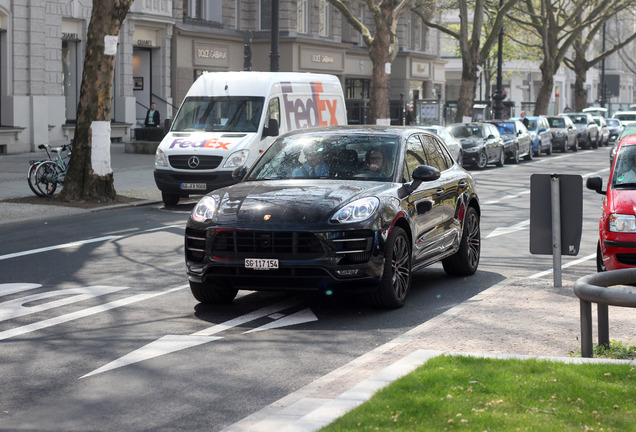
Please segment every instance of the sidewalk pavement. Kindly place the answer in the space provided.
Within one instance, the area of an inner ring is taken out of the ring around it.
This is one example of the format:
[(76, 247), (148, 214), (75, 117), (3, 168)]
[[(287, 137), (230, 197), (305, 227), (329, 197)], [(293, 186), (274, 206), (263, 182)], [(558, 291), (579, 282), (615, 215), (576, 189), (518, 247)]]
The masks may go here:
[[(569, 352), (580, 352), (580, 320), (579, 301), (573, 292), (574, 280), (563, 280), (562, 287), (553, 287), (552, 275), (543, 278), (508, 279), (488, 289), (404, 334), (303, 387), (244, 419), (226, 428), (223, 432), (308, 432), (317, 430), (370, 398), (376, 391), (410, 372), (433, 356), (458, 353), (479, 356), (534, 358), (575, 363), (607, 361), (636, 366), (636, 361), (573, 358)], [(160, 202), (160, 194), (154, 183), (153, 174), (154, 155), (125, 154), (123, 144), (113, 144), (111, 154), (115, 185), (118, 194)], [(0, 156), (0, 200), (32, 195), (26, 181), (26, 172), (29, 159), (38, 159), (40, 154), (31, 154)], [(5, 203), (0, 202), (0, 223), (90, 211), (56, 206)], [(609, 307), (609, 338), (631, 345), (636, 344), (636, 316), (633, 309), (620, 307)], [(596, 338), (596, 312), (594, 307), (594, 334)]]
[[(39, 160), (46, 157), (46, 153), (42, 151), (28, 153), (0, 156), (0, 224), (28, 220), (82, 213), (99, 210), (104, 208), (90, 210), (56, 205), (46, 205), (47, 198), (41, 197), (42, 204), (26, 204), (1, 202), (6, 199), (35, 196), (28, 186), (26, 174), (29, 166), (29, 160)], [(161, 202), (161, 194), (155, 185), (153, 173), (154, 167), (154, 154), (125, 153), (125, 143), (112, 143), (111, 148), (111, 165), (113, 172), (115, 189), (118, 195), (139, 198), (142, 202), (130, 203), (134, 205)]]

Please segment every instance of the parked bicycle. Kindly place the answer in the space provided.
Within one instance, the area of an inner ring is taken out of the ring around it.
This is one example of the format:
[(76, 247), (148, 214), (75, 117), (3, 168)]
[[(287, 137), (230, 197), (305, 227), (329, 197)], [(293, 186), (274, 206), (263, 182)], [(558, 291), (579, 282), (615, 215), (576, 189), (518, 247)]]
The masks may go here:
[[(52, 147), (48, 144), (41, 144), (37, 148), (46, 150), (48, 158), (38, 161), (30, 161), (30, 166), (27, 173), (27, 180), (32, 191), (39, 196), (52, 196), (57, 188), (57, 184), (63, 184), (66, 173), (68, 169), (68, 163), (71, 153), (71, 145), (63, 145), (59, 147)], [(53, 158), (52, 153), (56, 154)]]

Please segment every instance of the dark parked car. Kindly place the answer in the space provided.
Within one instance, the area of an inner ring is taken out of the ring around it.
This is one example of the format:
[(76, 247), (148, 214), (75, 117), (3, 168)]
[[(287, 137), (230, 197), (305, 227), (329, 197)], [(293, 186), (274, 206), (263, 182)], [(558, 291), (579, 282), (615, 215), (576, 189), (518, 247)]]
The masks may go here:
[(591, 114), (581, 112), (579, 113), (566, 113), (562, 115), (568, 115), (576, 127), (578, 132), (578, 139), (579, 147), (584, 148), (598, 148), (599, 127), (594, 121)]
[(569, 148), (574, 151), (578, 151), (578, 139), (577, 137), (578, 133), (576, 127), (568, 116), (564, 115), (560, 116), (547, 116), (546, 118), (550, 126), (550, 129), (552, 133), (552, 141), (553, 149), (558, 149), (565, 153)]
[(529, 160), (533, 160), (532, 140), (528, 131), (521, 121), (517, 120), (495, 120), (486, 122), (496, 126), (504, 142), (504, 148), (507, 160), (513, 163), (518, 163), (521, 157)]
[(185, 253), (187, 272), (192, 293), (198, 301), (206, 303), (228, 303), (234, 299), (239, 289), (256, 290), (322, 291), (327, 294), (346, 293), (367, 294), (376, 306), (394, 308), (403, 306), (409, 290), (412, 272), (439, 261), (448, 275), (471, 275), (477, 270), (480, 256), (480, 209), (473, 178), (452, 159), (446, 147), (437, 136), (420, 128), (373, 126), (342, 126), (296, 131), (279, 137), (249, 170), (237, 168), (234, 175), (242, 180), (235, 185), (210, 192), (196, 204), (187, 223), (185, 235)]
[(611, 118), (606, 119), (607, 126), (609, 130), (609, 142), (612, 143), (616, 142), (624, 127), (620, 120)]
[(503, 141), (496, 127), (487, 123), (459, 123), (446, 126), (450, 133), (462, 143), (463, 155), (463, 162), (464, 166), (471, 165), (481, 169), (485, 168), (488, 163), (494, 163), (500, 167), (504, 165), (505, 161), (505, 154), (503, 145)]

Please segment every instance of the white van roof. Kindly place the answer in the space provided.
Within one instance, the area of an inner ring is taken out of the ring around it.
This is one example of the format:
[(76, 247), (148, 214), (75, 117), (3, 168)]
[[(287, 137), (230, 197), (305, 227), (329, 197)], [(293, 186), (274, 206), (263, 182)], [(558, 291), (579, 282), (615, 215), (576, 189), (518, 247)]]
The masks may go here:
[(232, 72), (211, 72), (202, 74), (192, 85), (185, 96), (210, 96), (214, 95), (239, 96), (260, 96), (267, 97), (272, 91), (272, 87), (281, 83), (308, 83), (318, 82), (322, 83), (324, 92), (330, 93), (334, 91), (341, 93), (342, 89), (339, 79), (335, 75), (297, 72), (267, 72), (245, 71), (236, 71)]

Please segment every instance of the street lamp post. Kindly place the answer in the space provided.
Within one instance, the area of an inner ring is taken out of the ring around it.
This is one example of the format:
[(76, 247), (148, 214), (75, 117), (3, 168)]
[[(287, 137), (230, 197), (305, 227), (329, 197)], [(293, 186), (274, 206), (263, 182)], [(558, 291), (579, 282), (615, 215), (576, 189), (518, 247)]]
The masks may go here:
[[(504, 110), (503, 101), (506, 97), (503, 93), (502, 88), (502, 66), (503, 58), (502, 54), (503, 48), (503, 25), (500, 29), (498, 36), (498, 43), (497, 66), (497, 76), (496, 89), (495, 93), (492, 97), (494, 101), (494, 115), (496, 119), (502, 119)], [(503, 0), (500, 0), (499, 4), (500, 10), (503, 5)]]
[(279, 5), (279, 0), (272, 0), (271, 19), (271, 42), (270, 65), (270, 72), (279, 72)]

